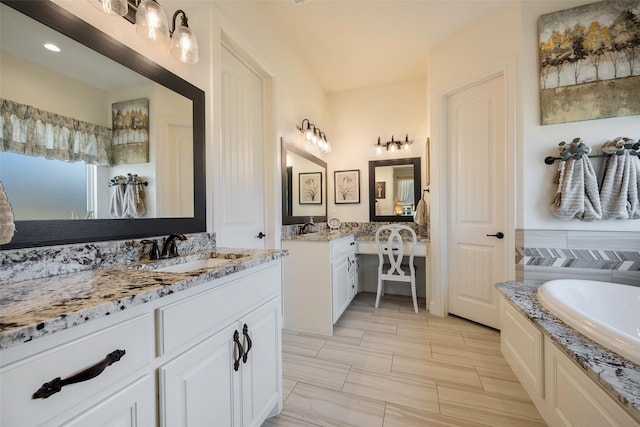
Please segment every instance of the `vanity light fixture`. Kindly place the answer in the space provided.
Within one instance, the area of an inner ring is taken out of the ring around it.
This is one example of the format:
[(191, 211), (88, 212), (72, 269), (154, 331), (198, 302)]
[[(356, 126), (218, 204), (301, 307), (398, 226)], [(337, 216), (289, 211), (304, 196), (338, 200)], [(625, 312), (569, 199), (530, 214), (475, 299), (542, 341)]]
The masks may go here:
[[(167, 16), (163, 8), (156, 0), (88, 0), (106, 13), (120, 15), (136, 26), (136, 31), (139, 36), (154, 44), (166, 44), (170, 42), (170, 53), (177, 59), (186, 64), (194, 64), (198, 62), (198, 43), (195, 35), (188, 26), (188, 19), (183, 9), (178, 9), (173, 15), (172, 26), (170, 31)], [(124, 1), (124, 13), (118, 5)], [(180, 15), (180, 23), (176, 29), (176, 20)]]
[(143, 0), (138, 4), (135, 16), (135, 24), (138, 35), (150, 42), (157, 44), (166, 44), (170, 39), (170, 35), (167, 18), (163, 8), (154, 0)]
[(399, 151), (408, 152), (412, 149), (410, 146), (413, 141), (408, 140), (408, 134), (406, 134), (404, 141), (398, 140), (394, 140), (394, 137), (392, 136), (391, 140), (386, 142), (381, 142), (381, 138), (379, 136), (375, 146), (376, 154), (381, 155), (384, 149), (391, 153), (395, 153)]
[[(331, 145), (327, 141), (326, 134), (318, 128), (307, 119), (303, 119), (301, 125), (296, 128), (305, 135), (306, 140), (316, 145), (323, 151), (327, 153), (331, 151)], [(304, 126), (306, 121), (306, 127)]]

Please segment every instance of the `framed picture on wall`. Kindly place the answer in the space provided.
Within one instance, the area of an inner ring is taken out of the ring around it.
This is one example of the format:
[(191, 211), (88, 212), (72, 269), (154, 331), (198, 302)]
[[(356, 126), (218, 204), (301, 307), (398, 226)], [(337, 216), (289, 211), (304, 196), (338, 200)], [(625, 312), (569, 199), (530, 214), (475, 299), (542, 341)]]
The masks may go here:
[(299, 204), (322, 204), (322, 172), (310, 172), (308, 173), (299, 173)]
[(360, 203), (360, 170), (346, 170), (342, 171), (334, 171), (334, 184), (335, 204), (353, 204)]
[(386, 182), (384, 181), (376, 181), (375, 184), (375, 199), (386, 199)]

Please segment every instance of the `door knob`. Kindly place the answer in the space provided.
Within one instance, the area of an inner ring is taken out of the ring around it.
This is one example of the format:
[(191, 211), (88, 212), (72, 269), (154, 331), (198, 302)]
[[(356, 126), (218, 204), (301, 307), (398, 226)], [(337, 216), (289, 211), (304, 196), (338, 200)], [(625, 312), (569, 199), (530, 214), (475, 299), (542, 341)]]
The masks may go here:
[(498, 232), (495, 234), (487, 234), (486, 236), (492, 237), (496, 237), (498, 239), (502, 239), (504, 238), (504, 234), (502, 232)]
[(265, 235), (267, 234), (262, 233), (264, 232), (259, 232), (259, 233), (256, 237), (259, 239), (261, 239), (267, 236)]

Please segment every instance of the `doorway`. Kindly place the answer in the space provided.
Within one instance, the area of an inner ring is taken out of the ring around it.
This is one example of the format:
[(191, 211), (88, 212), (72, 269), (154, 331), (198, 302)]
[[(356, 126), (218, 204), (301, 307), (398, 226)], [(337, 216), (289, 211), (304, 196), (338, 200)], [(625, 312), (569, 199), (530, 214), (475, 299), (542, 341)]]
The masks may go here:
[(447, 312), (495, 328), (500, 329), (499, 298), (494, 284), (513, 278), (515, 270), (514, 248), (515, 216), (515, 193), (514, 176), (515, 156), (512, 107), (514, 103), (513, 91), (509, 82), (508, 65), (504, 65), (497, 71), (487, 73), (450, 90), (443, 98), (444, 115), (443, 126), (446, 163), (446, 175), (442, 201), (447, 213), (440, 228), (446, 237), (445, 274)]
[(218, 205), (213, 208), (217, 214), (216, 225), (217, 242), (220, 246), (264, 249), (267, 244), (267, 235), (273, 236), (274, 227), (269, 226), (268, 199), (265, 195), (273, 192), (274, 183), (267, 179), (270, 161), (269, 150), (265, 147), (270, 147), (269, 120), (272, 113), (268, 106), (271, 102), (270, 78), (265, 75), (240, 48), (223, 36), (223, 40), (220, 47), (220, 130), (219, 159), (216, 163), (218, 182), (217, 189), (219, 194), (215, 199)]

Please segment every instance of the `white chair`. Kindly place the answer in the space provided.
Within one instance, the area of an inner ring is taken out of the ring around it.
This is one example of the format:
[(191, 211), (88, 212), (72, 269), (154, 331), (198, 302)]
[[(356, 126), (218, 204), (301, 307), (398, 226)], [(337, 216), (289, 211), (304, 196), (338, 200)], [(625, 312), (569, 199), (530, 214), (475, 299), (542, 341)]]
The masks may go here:
[[(384, 295), (383, 281), (393, 281), (410, 283), (413, 301), (414, 311), (418, 313), (415, 282), (414, 252), (417, 241), (415, 232), (411, 227), (404, 225), (388, 225), (379, 227), (376, 232), (375, 237), (379, 260), (378, 272), (377, 293), (375, 307), (378, 308), (381, 295)], [(412, 237), (404, 240), (400, 232), (403, 230)], [(408, 265), (403, 265), (402, 263), (404, 256), (408, 256)], [(405, 245), (408, 246), (409, 253), (405, 255)], [(389, 232), (389, 237), (380, 235), (383, 233)]]

